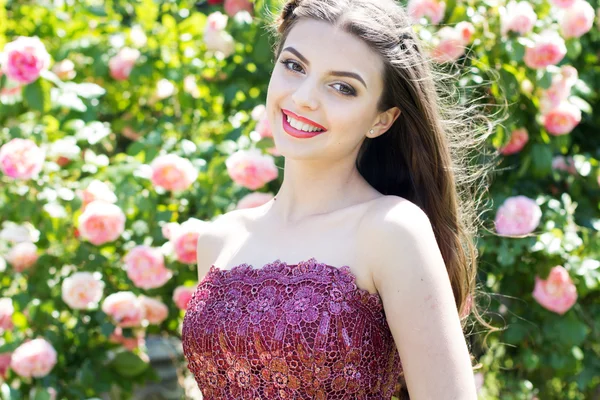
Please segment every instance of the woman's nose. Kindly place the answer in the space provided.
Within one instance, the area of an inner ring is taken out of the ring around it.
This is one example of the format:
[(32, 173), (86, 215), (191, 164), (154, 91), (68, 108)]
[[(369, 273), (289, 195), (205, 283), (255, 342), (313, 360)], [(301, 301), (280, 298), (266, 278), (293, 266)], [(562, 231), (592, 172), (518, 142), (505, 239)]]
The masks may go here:
[(303, 83), (299, 85), (294, 93), (293, 92), (292, 98), (295, 104), (300, 108), (316, 109), (318, 106), (318, 98), (317, 89), (314, 83), (309, 80), (311, 79), (306, 79)]

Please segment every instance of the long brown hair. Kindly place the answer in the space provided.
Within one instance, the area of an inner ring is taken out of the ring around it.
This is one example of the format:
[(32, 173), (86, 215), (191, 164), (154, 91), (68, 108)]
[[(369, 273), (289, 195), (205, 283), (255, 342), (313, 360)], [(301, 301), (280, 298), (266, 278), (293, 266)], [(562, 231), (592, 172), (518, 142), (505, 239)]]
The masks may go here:
[[(380, 55), (385, 64), (384, 90), (378, 104), (379, 112), (396, 106), (403, 112), (388, 131), (374, 139), (365, 138), (356, 161), (357, 169), (370, 184), (382, 194), (400, 196), (411, 201), (424, 210), (430, 220), (447, 269), (464, 332), (471, 315), (491, 332), (499, 330), (484, 321), (478, 308), (476, 277), (478, 252), (474, 241), (480, 221), (477, 212), (489, 184), (488, 179), (499, 152), (490, 148), (488, 153), (484, 152), (486, 142), (500, 119), (485, 118), (474, 103), (466, 104), (456, 96), (456, 77), (441, 70), (428, 56), (415, 32), (405, 10), (393, 0), (288, 0), (270, 26), (275, 36), (275, 57), (278, 58), (289, 32), (300, 18), (325, 21), (361, 39)], [(400, 376), (396, 396), (405, 399), (409, 398), (404, 377)]]

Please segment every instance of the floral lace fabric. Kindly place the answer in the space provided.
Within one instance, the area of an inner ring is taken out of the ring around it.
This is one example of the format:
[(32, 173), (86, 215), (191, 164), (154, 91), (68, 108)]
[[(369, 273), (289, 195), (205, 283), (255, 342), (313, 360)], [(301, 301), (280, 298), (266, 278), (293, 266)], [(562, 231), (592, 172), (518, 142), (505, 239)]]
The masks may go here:
[(261, 400), (268, 399), (391, 399), (402, 369), (398, 353), (386, 320), (380, 297), (356, 286), (356, 279), (347, 266), (339, 268), (320, 263), (313, 258), (291, 266), (278, 260), (257, 269), (245, 263), (228, 270), (221, 270), (213, 265), (193, 294), (183, 321), (182, 342), (189, 369), (193, 374), (206, 400), (241, 399)]

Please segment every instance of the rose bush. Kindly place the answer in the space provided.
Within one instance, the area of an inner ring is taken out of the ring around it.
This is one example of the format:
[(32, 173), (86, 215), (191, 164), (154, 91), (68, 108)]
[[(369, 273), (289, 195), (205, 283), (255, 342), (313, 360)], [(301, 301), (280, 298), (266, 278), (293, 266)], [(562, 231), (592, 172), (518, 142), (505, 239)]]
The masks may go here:
[[(118, 389), (122, 399), (130, 397), (136, 387), (159, 378), (149, 366), (145, 338), (155, 334), (180, 336), (182, 317), (197, 284), (196, 241), (204, 223), (231, 209), (254, 207), (269, 201), (281, 183), (283, 162), (274, 145), (264, 106), (272, 60), (269, 38), (263, 26), (276, 1), (250, 0), (105, 3), (85, 1), (70, 3), (15, 2), (1, 9), (3, 25), (0, 29), (0, 272), (0, 397), (4, 398), (87, 399)], [(588, 399), (598, 392), (600, 381), (600, 307), (597, 300), (600, 293), (600, 168), (600, 98), (593, 88), (600, 87), (598, 11), (597, 0), (484, 1), (409, 0), (405, 3), (424, 48), (439, 69), (461, 70), (456, 88), (493, 109), (507, 103), (506, 117), (488, 144), (503, 155), (488, 193), (489, 207), (478, 244), (481, 288), (489, 294), (488, 312), (493, 324), (505, 328), (484, 340), (483, 334), (468, 335), (474, 352), (483, 365), (475, 377), (482, 399)]]

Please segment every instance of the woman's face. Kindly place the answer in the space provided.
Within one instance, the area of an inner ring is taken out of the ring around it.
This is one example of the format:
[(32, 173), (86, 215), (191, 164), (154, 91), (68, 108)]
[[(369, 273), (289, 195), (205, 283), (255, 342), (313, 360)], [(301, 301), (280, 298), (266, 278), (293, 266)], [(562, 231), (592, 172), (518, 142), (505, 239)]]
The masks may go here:
[[(347, 157), (356, 157), (357, 152), (370, 129), (375, 128), (377, 133), (382, 130), (377, 125), (380, 114), (376, 107), (383, 90), (383, 63), (380, 57), (363, 42), (350, 34), (336, 29), (328, 23), (309, 19), (302, 19), (292, 28), (282, 47), (282, 51), (276, 63), (269, 84), (266, 105), (277, 151), (287, 158), (300, 159), (332, 159), (337, 160)], [(322, 133), (308, 132), (318, 127)]]

